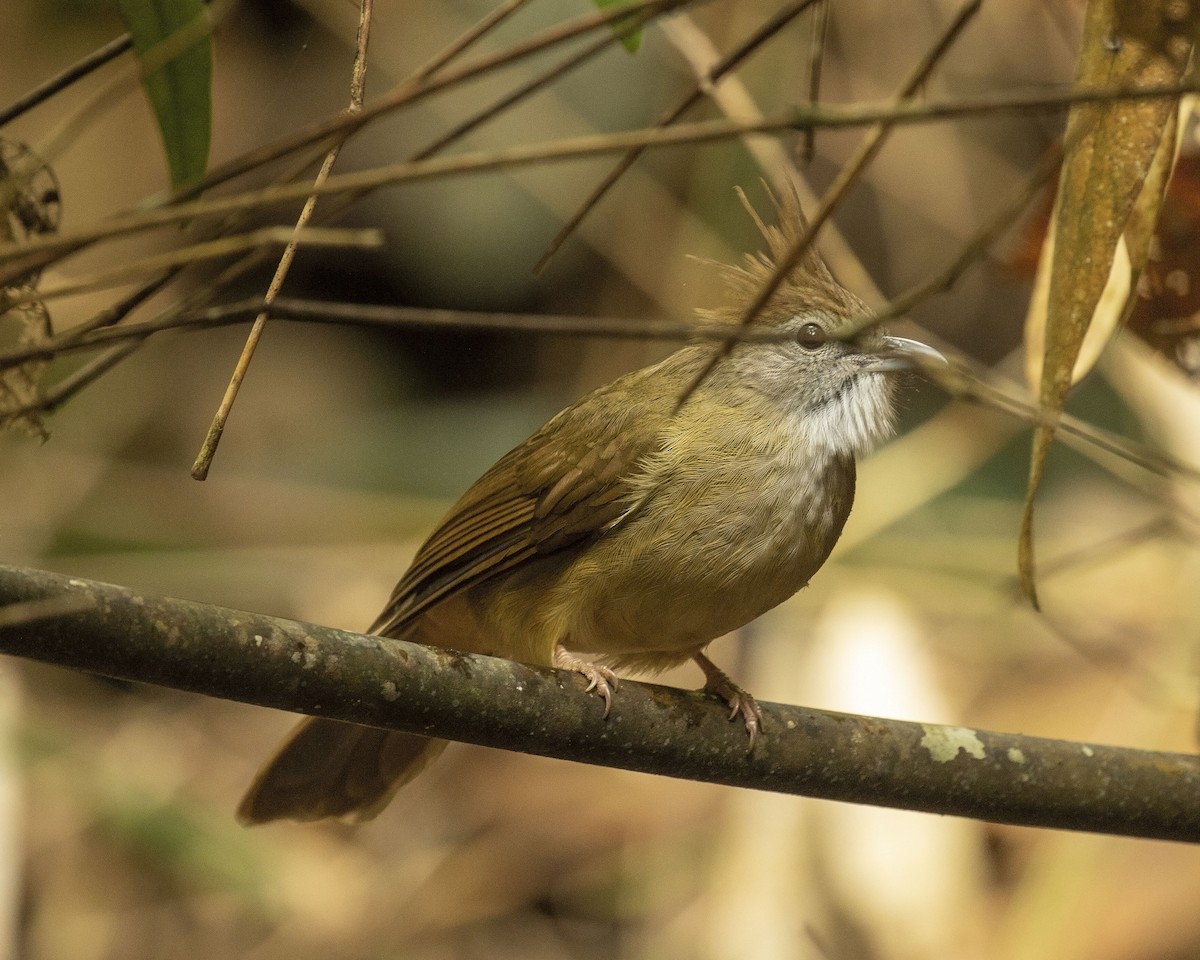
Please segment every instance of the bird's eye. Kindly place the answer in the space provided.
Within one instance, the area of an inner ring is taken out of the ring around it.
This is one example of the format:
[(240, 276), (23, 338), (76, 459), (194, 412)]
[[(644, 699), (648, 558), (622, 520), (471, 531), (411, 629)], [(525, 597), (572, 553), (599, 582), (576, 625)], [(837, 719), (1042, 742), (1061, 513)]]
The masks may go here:
[(808, 350), (814, 350), (824, 345), (827, 341), (827, 333), (818, 323), (810, 322), (803, 325), (797, 333), (797, 341), (799, 345)]

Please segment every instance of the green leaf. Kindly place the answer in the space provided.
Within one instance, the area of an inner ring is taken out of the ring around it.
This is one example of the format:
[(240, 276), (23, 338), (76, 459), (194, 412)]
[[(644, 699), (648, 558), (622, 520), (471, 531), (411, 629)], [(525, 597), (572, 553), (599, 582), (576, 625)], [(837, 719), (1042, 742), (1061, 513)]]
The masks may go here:
[[(642, 30), (638, 28), (621, 36), (621, 44), (631, 53), (636, 53), (640, 47), (642, 40)], [(613, 21), (611, 26), (615, 33), (620, 34), (636, 22), (634, 16)], [(593, 0), (596, 6), (602, 10), (608, 7), (619, 6), (624, 4), (627, 0)]]
[(211, 26), (203, 0), (118, 0), (121, 15), (133, 38), (134, 48), (142, 66), (143, 83), (161, 133), (172, 184), (176, 188), (198, 180), (206, 170), (211, 138), (211, 92), (212, 70)]

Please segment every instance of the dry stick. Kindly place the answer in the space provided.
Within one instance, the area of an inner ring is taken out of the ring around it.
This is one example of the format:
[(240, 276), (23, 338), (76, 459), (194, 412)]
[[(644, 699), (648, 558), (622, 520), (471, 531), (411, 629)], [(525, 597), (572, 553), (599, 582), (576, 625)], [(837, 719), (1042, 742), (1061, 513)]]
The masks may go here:
[[(94, 348), (95, 344), (88, 342), (92, 332), (114, 326), (174, 280), (188, 264), (180, 264), (169, 269), (147, 282), (121, 300), (100, 311), (84, 322), (63, 333), (50, 343), (40, 345), (50, 348), (50, 352), (36, 355), (47, 359), (77, 349)], [(153, 329), (106, 339), (111, 340), (131, 339), (137, 342), (117, 346), (87, 364), (62, 381), (36, 402), (3, 416), (16, 416), (30, 412), (49, 413), (133, 354)], [(218, 289), (251, 269), (266, 258), (267, 248), (259, 248), (223, 270), (210, 287), (198, 291), (183, 302), (165, 310), (158, 319), (169, 321), (190, 303), (206, 298), (210, 289)], [(245, 219), (245, 213), (230, 218), (214, 232), (219, 235)], [(0, 371), (12, 365), (11, 353), (0, 354)], [(166, 329), (169, 324), (164, 324), (159, 329)], [(120, 330), (130, 330), (129, 325)]]
[(113, 40), (89, 54), (71, 66), (36, 87), (0, 111), (0, 128), (65, 89), (78, 80), (114, 59), (132, 47), (132, 38), (130, 34), (126, 34)]
[(42, 159), (47, 162), (65, 151), (68, 145), (75, 141), (108, 110), (120, 102), (120, 98), (140, 85), (142, 78), (152, 75), (200, 42), (210, 37), (217, 25), (231, 9), (233, 0), (215, 0), (185, 24), (147, 50), (127, 69), (115, 76), (107, 86), (94, 94), (92, 98), (71, 117), (59, 124), (40, 144), (38, 152)]
[[(817, 233), (882, 147), (894, 124), (886, 121), (873, 126), (825, 194), (806, 228), (779, 261), (772, 274), (740, 318), (740, 325), (748, 325), (757, 318), (783, 282), (814, 244)], [(910, 98), (923, 86), (934, 68), (981, 6), (983, 0), (967, 0), (957, 15), (923, 59), (901, 89), (896, 102)], [(713, 370), (732, 350), (736, 341), (730, 339), (718, 349), (685, 389), (677, 402), (676, 409), (680, 408)]]
[[(426, 78), (476, 43), (530, 1), (528, 0), (509, 0), (484, 17), (411, 75), (409, 79), (414, 81)], [(317, 222), (326, 222), (335, 217), (356, 201), (360, 194), (351, 194), (337, 198), (316, 214)], [(231, 268), (234, 276), (244, 273), (265, 258), (266, 251), (257, 251), (248, 255)], [(310, 163), (305, 159), (292, 171), (281, 177), (279, 182), (292, 183)], [(175, 325), (170, 314), (164, 314), (165, 323), (158, 329), (165, 329)], [(220, 279), (209, 287), (216, 291), (222, 287), (222, 283)], [(268, 302), (262, 301), (264, 310)]]
[[(500, 114), (610, 47), (627, 35), (641, 28), (652, 19), (652, 14), (644, 11), (630, 15), (631, 23), (623, 29), (609, 31), (596, 42), (548, 69), (492, 104), (466, 119), (424, 148), (409, 157), (408, 162), (418, 162), (428, 159)], [(445, 63), (449, 56), (464, 49), (468, 44), (456, 42), (420, 69), (414, 76), (425, 76)], [(473, 42), (482, 36), (484, 28), (491, 29), (504, 18), (492, 14), (466, 34)], [(356, 202), (372, 188), (367, 188), (350, 194), (343, 199), (346, 205)], [(514, 9), (529, 0), (510, 0), (509, 6)]]
[[(270, 305), (278, 295), (294, 260), (298, 245), (295, 235), (283, 252), (265, 296), (266, 308), (255, 319), (219, 406), (190, 472), (192, 477), (200, 482), (206, 479), (230, 413), (264, 330)], [(365, 96), (365, 76), (370, 30), (374, 0), (361, 0), (355, 57), (350, 87), (350, 101), (346, 113), (354, 115), (361, 113)], [(329, 178), (348, 132), (330, 147), (314, 180), (314, 188), (319, 189)], [(313, 214), (318, 198), (314, 191), (306, 200), (295, 225), (296, 235), (303, 229)]]
[[(724, 339), (730, 333), (691, 322), (624, 317), (480, 312), (453, 309), (336, 302), (279, 297), (268, 307), (263, 298), (256, 297), (232, 303), (169, 312), (152, 320), (98, 329), (77, 337), (66, 334), (50, 340), (0, 351), (0, 371), (34, 360), (47, 360), (71, 353), (96, 349), (128, 340), (142, 340), (154, 334), (171, 330), (194, 331), (244, 323), (266, 310), (271, 319), (386, 329), (478, 330), (648, 340)], [(792, 339), (791, 335), (777, 330), (751, 329), (738, 334), (741, 339), (759, 342), (778, 342)]]
[(382, 247), (384, 239), (383, 232), (373, 228), (356, 229), (298, 226), (294, 227), (262, 227), (243, 234), (228, 235), (196, 243), (160, 254), (145, 257), (121, 266), (39, 288), (32, 288), (5, 296), (6, 305), (44, 301), (120, 285), (138, 279), (140, 275), (170, 268), (183, 267), (252, 250), (283, 247), (293, 249), (299, 246), (361, 249)]
[[(384, 305), (336, 303), (279, 297), (269, 311), (271, 319), (388, 329), (481, 330), (648, 340), (727, 339), (730, 332), (680, 321), (535, 314), (490, 313)], [(265, 309), (262, 297), (205, 308), (179, 307), (152, 321), (98, 329), (80, 338), (71, 338), (72, 331), (50, 342), (0, 352), (0, 370), (34, 360), (50, 359), (67, 353), (119, 344), (111, 352), (124, 351), (114, 358), (108, 352), (97, 359), (98, 372), (89, 365), (81, 383), (61, 384), (50, 397), (50, 407), (39, 402), (8, 412), (12, 416), (48, 411), (131, 352), (124, 340), (136, 341), (134, 348), (153, 334), (170, 330), (199, 330), (246, 322)], [(1131, 440), (1064, 414), (1061, 421), (1063, 434), (1082, 453), (1095, 461), (1098, 450), (1155, 476), (1178, 476), (1200, 480), (1200, 469)], [(935, 369), (928, 372), (954, 397), (986, 404), (1032, 426), (1040, 423), (1038, 405), (1015, 394), (1016, 386), (983, 366), (958, 357), (954, 374), (940, 377)], [(739, 341), (778, 342), (791, 337), (782, 331), (752, 327), (735, 332)]]
[[(819, 103), (823, 64), (831, 0), (821, 0), (814, 16), (813, 29), (809, 54), (808, 100), (811, 105), (815, 106)], [(815, 155), (815, 129), (809, 128), (804, 135), (803, 159), (806, 165), (811, 163)]]
[(858, 716), (763, 702), (768, 727), (752, 754), (746, 754), (744, 729), (727, 721), (728, 709), (710, 694), (627, 681), (606, 720), (577, 674), (162, 597), (64, 575), (0, 566), (0, 602), (26, 602), (65, 595), (85, 597), (94, 607), (86, 613), (41, 620), (0, 632), (0, 652), (118, 678), (380, 727), (664, 775), (780, 792), (1043, 827), (1200, 842), (1200, 757)]
[[(936, 122), (969, 116), (1062, 109), (1074, 103), (1171, 98), (1200, 91), (1200, 84), (1190, 83), (1133, 90), (1076, 91), (1058, 95), (991, 97), (968, 101), (874, 105), (836, 109), (793, 108), (782, 115), (755, 121), (718, 120), (653, 129), (569, 138), (557, 141), (462, 154), (415, 163), (404, 161), (371, 170), (331, 177), (317, 194), (353, 193), (358, 194), (391, 185), (620, 152), (641, 146), (663, 147), (718, 141), (751, 134), (803, 129), (809, 126), (844, 128), (886, 122), (890, 124)], [(289, 184), (203, 201), (194, 201), (111, 219), (106, 223), (56, 237), (41, 237), (18, 243), (0, 244), (0, 263), (9, 263), (0, 276), (0, 284), (58, 257), (95, 241), (161, 227), (172, 223), (305, 199), (312, 191), (311, 185)]]
[[(719, 80), (742, 62), (748, 56), (817, 0), (796, 0), (780, 10), (741, 44), (697, 79), (693, 88), (672, 108), (663, 113), (655, 122), (652, 129), (666, 128), (703, 98)], [(646, 144), (632, 148), (601, 181), (554, 237), (533, 268), (534, 276), (540, 275), (548, 263), (591, 210), (595, 207), (616, 182), (636, 161), (646, 149)]]
[[(801, 209), (816, 209), (819, 200), (797, 168), (794, 159), (780, 138), (746, 137), (744, 146), (761, 169), (768, 182), (774, 184), (778, 192), (794, 191), (800, 199)], [(827, 223), (822, 233), (822, 255), (835, 275), (848, 287), (855, 290), (870, 305), (874, 307), (886, 299), (835, 223)], [(703, 76), (721, 57), (709, 37), (685, 12), (664, 23), (662, 32), (688, 63), (696, 76)], [(761, 119), (763, 115), (750, 91), (740, 77), (735, 73), (726, 76), (720, 84), (712, 87), (709, 93), (712, 103), (726, 118)]]
[[(148, 324), (127, 335), (137, 338), (138, 344), (116, 347), (79, 371), (77, 375), (67, 379), (46, 398), (47, 403), (29, 405), (31, 409), (51, 410), (132, 354), (143, 339), (151, 333), (175, 325), (172, 321), (175, 311), (169, 311), (159, 318), (161, 322)], [(483, 20), (416, 72), (415, 79), (424, 78), (447, 63), (454, 56), (466, 49), (529, 0), (509, 0), (508, 3)], [(244, 257), (234, 269), (234, 274), (243, 273), (265, 257), (262, 251)], [(99, 315), (88, 328), (117, 321), (129, 311)], [(345, 196), (336, 208), (339, 212), (358, 198), (362, 192)], [(158, 289), (175, 275), (176, 271), (160, 279), (154, 289)], [(551, 70), (542, 82), (547, 82), (564, 71)], [(485, 111), (476, 121), (481, 122), (496, 111)], [(73, 349), (73, 342), (65, 342), (59, 346), (61, 350)], [(532, 92), (539, 84), (529, 84), (526, 92)], [(615, 38), (610, 37), (605, 40), (605, 46), (613, 42)], [(0, 368), (11, 364), (5, 357)], [(218, 280), (211, 288), (219, 288), (221, 284)], [(148, 297), (153, 290), (148, 290), (142, 298)], [(72, 331), (78, 337), (80, 330)], [(333, 215), (333, 211), (326, 211), (327, 215)]]
[(527, 4), (530, 0), (507, 0), (475, 24), (414, 72), (408, 79), (417, 80), (428, 78), (488, 34), (514, 13)]
[(32, 411), (52, 413), (71, 398), (138, 350), (142, 344), (140, 339), (113, 348), (100, 355), (74, 371), (41, 396), (37, 402), (26, 407), (5, 413), (4, 417), (19, 416)]
[[(35, 402), (5, 413), (2, 418), (17, 417), (33, 412), (50, 413), (135, 353), (142, 343), (155, 329), (132, 331), (128, 337), (132, 342), (119, 344), (78, 369), (58, 383)], [(88, 320), (61, 335), (49, 344), (51, 352), (36, 354), (47, 359), (83, 346), (93, 331), (115, 325), (177, 277), (186, 266), (181, 264), (168, 269), (121, 300), (99, 312)], [(164, 322), (156, 329), (167, 329), (173, 318), (207, 297), (210, 289), (219, 289), (235, 280), (266, 258), (267, 250), (260, 247), (226, 268), (207, 286), (164, 311), (158, 319)], [(247, 216), (244, 210), (217, 227), (215, 233), (219, 235), (237, 226)], [(0, 371), (12, 365), (11, 353), (0, 355)], [(306, 160), (285, 178), (298, 174), (310, 162)], [(121, 336), (106, 338), (110, 340), (127, 339)]]
[[(113, 336), (82, 338), (82, 334), (99, 326), (117, 322), (135, 306), (175, 276), (177, 270), (157, 280), (153, 289), (137, 294), (137, 302), (131, 302), (128, 309), (105, 311), (85, 326), (71, 331), (72, 337), (43, 347), (48, 349), (25, 351), (25, 359), (54, 356), (69, 350), (91, 348), (112, 340), (136, 338), (139, 342), (154, 332), (183, 325), (178, 319), (179, 309), (167, 311), (154, 321), (132, 327), (127, 326)], [(529, 0), (510, 0), (507, 4), (482, 20), (449, 47), (416, 72), (415, 77), (426, 77), (487, 33)], [(116, 348), (79, 371), (82, 375), (63, 382), (66, 391), (55, 391), (51, 399), (56, 406), (132, 354), (135, 348), (122, 346)], [(341, 198), (339, 202), (324, 210), (322, 219), (329, 219), (362, 196), (364, 190)], [(522, 95), (526, 95), (565, 72), (566, 65), (549, 70), (542, 78), (524, 86)], [(231, 268), (235, 276), (244, 272), (266, 257), (264, 250), (246, 256)], [(192, 326), (209, 326), (244, 321), (242, 313), (228, 313)], [(493, 107), (454, 131), (458, 137), (497, 113)], [(0, 354), (0, 370), (22, 361), (16, 358), (19, 351)], [(608, 35), (602, 45), (606, 47), (620, 38)], [(208, 289), (220, 289), (224, 281), (218, 279)], [(30, 410), (49, 410), (40, 404), (29, 405)], [(264, 301), (256, 301), (255, 311), (263, 309)], [(435, 147), (444, 147), (450, 138), (444, 138)], [(686, 330), (678, 329), (678, 337), (686, 337)], [(299, 319), (317, 319), (310, 315)], [(560, 328), (566, 333), (565, 321)]]
[[(291, 262), (292, 254), (285, 251), (262, 308), (255, 322), (219, 409), (191, 472), (194, 478), (205, 480), (232, 405), (262, 333), (271, 303), (275, 300)], [(475, 43), (526, 4), (530, 0), (510, 0), (482, 19), (414, 73), (410, 80), (425, 79)], [(364, 55), (356, 58), (353, 77), (350, 116), (362, 110), (365, 88), (365, 31), (369, 30), (370, 14), (368, 10), (361, 14), (357, 45)], [(328, 153), (314, 182), (318, 186), (328, 178), (344, 137)], [(351, 194), (325, 212), (327, 220), (354, 202), (358, 196)], [(306, 203), (297, 226), (313, 215), (316, 194), (311, 194)], [(242, 259), (246, 269), (263, 257), (259, 252)]]
[[(50, 413), (136, 352), (146, 338), (155, 330), (131, 333), (131, 342), (118, 344), (63, 379), (34, 403), (5, 414), (5, 416), (17, 416), (31, 412)], [(185, 267), (181, 265), (169, 269), (122, 300), (97, 314), (85, 323), (61, 335), (52, 345), (58, 351), (66, 352), (73, 349), (75, 343), (85, 340), (95, 331), (114, 325), (176, 278)], [(266, 258), (266, 250), (260, 248), (228, 266), (207, 286), (164, 311), (158, 319), (167, 321), (207, 298), (210, 289), (219, 289), (235, 280)], [(218, 233), (245, 218), (234, 216), (218, 229)], [(10, 365), (0, 360), (0, 370)]]
[(433, 156), (507, 109), (580, 66), (614, 45), (623, 38), (641, 29), (651, 18), (649, 14), (643, 12), (636, 15), (629, 25), (612, 31), (550, 68), (539, 76), (529, 80), (476, 114), (458, 124), (427, 146), (410, 157), (411, 161), (418, 162)]
[(934, 296), (948, 291), (975, 262), (983, 257), (995, 242), (1010, 228), (1057, 173), (1066, 150), (1065, 143), (1057, 142), (1047, 149), (1032, 172), (1009, 202), (1002, 207), (964, 243), (956, 257), (940, 272), (928, 280), (913, 287), (896, 297), (876, 311), (863, 314), (848, 321), (837, 330), (838, 338), (851, 339), (863, 331), (893, 318), (902, 316)]
[[(148, 213), (116, 218), (96, 227), (62, 238), (54, 245), (0, 244), (0, 263), (17, 261), (17, 265), (0, 275), (0, 284), (83, 248), (98, 240), (125, 234), (151, 224), (162, 224), (191, 219), (190, 215), (178, 216), (171, 212), (181, 209), (180, 202), (216, 184), (338, 133), (349, 134), (382, 113), (402, 107), (448, 87), (518, 61), (592, 30), (603, 27), (640, 9), (660, 13), (703, 0), (635, 0), (618, 10), (588, 15), (552, 28), (507, 50), (481, 58), (459, 69), (431, 79), (422, 77), (403, 83), (381, 101), (364, 107), (358, 114), (342, 113), (292, 137), (252, 152), (213, 171), (201, 182), (161, 202), (169, 205), (166, 211), (159, 209), (158, 216)], [(250, 208), (261, 204), (222, 205), (222, 212)], [(312, 192), (293, 192), (282, 199), (303, 201)], [(346, 187), (346, 192), (360, 194), (379, 185), (370, 184), (362, 188)], [(158, 46), (163, 48), (176, 40), (178, 33)], [(132, 226), (131, 221), (142, 220), (143, 227)], [(477, 28), (469, 33), (474, 39), (479, 35)]]
[(642, 10), (650, 10), (658, 14), (701, 0), (633, 0), (612, 11), (592, 13), (550, 28), (505, 50), (479, 58), (454, 70), (446, 71), (435, 76), (419, 76), (403, 82), (372, 104), (364, 104), (362, 110), (352, 114), (345, 112), (318, 122), (290, 136), (247, 153), (211, 171), (201, 182), (186, 190), (163, 199), (161, 205), (173, 205), (196, 196), (211, 188), (307, 146), (327, 141), (336, 136), (355, 132), (382, 115), (413, 104), (428, 96), (522, 60), (581, 35), (608, 26), (617, 20)]

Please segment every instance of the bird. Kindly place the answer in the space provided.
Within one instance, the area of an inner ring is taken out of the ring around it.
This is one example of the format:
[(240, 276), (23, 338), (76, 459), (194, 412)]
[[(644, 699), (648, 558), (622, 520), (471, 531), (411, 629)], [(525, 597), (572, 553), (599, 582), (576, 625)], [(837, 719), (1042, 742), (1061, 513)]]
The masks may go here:
[[(752, 621), (808, 584), (838, 541), (855, 496), (856, 463), (895, 428), (895, 374), (941, 357), (932, 348), (870, 328), (848, 339), (837, 336), (840, 326), (869, 312), (861, 300), (836, 281), (814, 249), (786, 275), (755, 322), (772, 337), (741, 340), (714, 366), (714, 337), (696, 338), (657, 363), (607, 383), (563, 410), (492, 466), (467, 490), (424, 542), (370, 630), (371, 634), (579, 672), (607, 710), (617, 693), (619, 670), (660, 671), (693, 660), (702, 670), (706, 684), (745, 725), (751, 751), (765, 721), (757, 701), (706, 656), (708, 643)], [(446, 741), (321, 718), (303, 720), (257, 775), (237, 810), (243, 824), (336, 818), (357, 822), (371, 819), (445, 748)], [(806, 227), (796, 192), (768, 193), (777, 221), (768, 226), (739, 189), (738, 195), (762, 235), (767, 249), (718, 267), (727, 293), (721, 306), (698, 310), (700, 324), (730, 332)]]

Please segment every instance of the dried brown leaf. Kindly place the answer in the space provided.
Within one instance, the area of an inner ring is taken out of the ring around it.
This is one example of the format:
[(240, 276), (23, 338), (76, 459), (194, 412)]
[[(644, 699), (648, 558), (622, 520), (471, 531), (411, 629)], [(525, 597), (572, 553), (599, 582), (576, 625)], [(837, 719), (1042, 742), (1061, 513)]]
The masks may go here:
[[(41, 416), (36, 410), (40, 398), (39, 387), (48, 364), (43, 360), (33, 360), (0, 371), (0, 429), (20, 429), (43, 440), (49, 437)], [(19, 347), (35, 345), (44, 341), (50, 334), (50, 318), (45, 306), (38, 300), (12, 306), (0, 315), (0, 341)]]
[[(1097, 308), (1108, 283), (1119, 244), (1124, 236), (1130, 263), (1141, 271), (1174, 152), (1173, 118), (1178, 104), (1165, 98), (1080, 105), (1071, 111), (1065, 138), (1073, 147), (1063, 166), (1058, 193), (1038, 394), (1045, 421), (1035, 429), (1028, 489), (1019, 542), (1019, 568), (1024, 594), (1037, 606), (1033, 536), (1033, 505), (1055, 430), (1055, 423), (1071, 386), (1083, 343), (1094, 321), (1115, 330), (1125, 313), (1124, 304), (1111, 297), (1097, 322)], [(1138, 88), (1179, 83), (1190, 57), (1200, 12), (1191, 0), (1089, 0), (1076, 83), (1079, 88)]]

